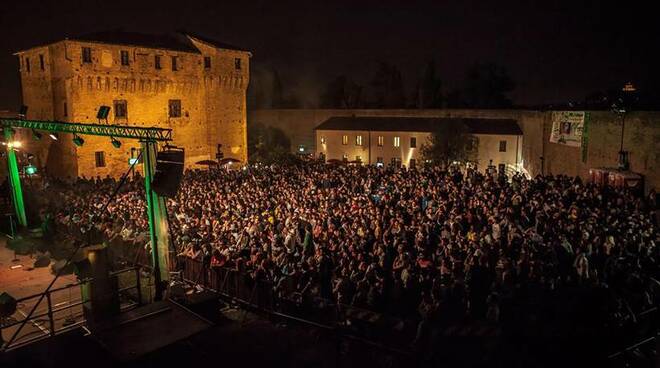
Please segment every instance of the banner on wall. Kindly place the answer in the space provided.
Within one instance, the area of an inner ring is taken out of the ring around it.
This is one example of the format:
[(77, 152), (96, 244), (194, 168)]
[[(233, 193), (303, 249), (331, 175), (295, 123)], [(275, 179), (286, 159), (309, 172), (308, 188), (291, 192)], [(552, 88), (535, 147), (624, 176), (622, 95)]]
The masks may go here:
[(552, 121), (552, 131), (550, 137), (550, 142), (575, 147), (580, 147), (582, 144), (582, 137), (584, 130), (585, 119), (586, 113), (583, 111), (558, 111), (553, 112)]

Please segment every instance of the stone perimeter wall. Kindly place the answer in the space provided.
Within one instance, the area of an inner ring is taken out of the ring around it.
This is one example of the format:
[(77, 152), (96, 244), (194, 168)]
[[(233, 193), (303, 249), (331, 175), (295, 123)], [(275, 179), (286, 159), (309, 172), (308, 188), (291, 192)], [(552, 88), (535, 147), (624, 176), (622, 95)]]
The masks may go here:
[[(290, 137), (292, 151), (297, 151), (299, 146), (303, 144), (307, 153), (315, 153), (314, 127), (332, 116), (381, 116), (426, 117), (516, 118), (523, 132), (522, 154), (523, 164), (532, 176), (541, 172), (541, 155), (545, 158), (544, 173), (563, 174), (588, 178), (590, 167), (617, 167), (621, 133), (621, 118), (610, 111), (589, 111), (588, 150), (586, 162), (582, 162), (582, 149), (549, 142), (550, 133), (552, 128), (552, 111), (451, 109), (430, 109), (420, 110), (392, 109), (368, 109), (346, 110), (316, 109), (272, 109), (248, 111), (248, 123), (261, 123), (282, 129)], [(658, 156), (660, 152), (660, 112), (651, 112), (642, 111), (629, 113), (626, 118), (624, 138), (624, 149), (629, 151), (631, 170), (644, 175), (646, 190), (653, 188), (660, 189), (660, 174), (658, 170)]]

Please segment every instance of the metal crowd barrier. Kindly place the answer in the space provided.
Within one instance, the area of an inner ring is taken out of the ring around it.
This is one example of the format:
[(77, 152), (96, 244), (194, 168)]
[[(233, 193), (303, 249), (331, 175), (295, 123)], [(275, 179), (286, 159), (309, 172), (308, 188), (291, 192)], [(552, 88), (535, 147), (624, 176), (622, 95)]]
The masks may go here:
[(317, 297), (312, 298), (306, 297), (297, 292), (293, 286), (283, 282), (278, 287), (268, 280), (254, 280), (248, 272), (240, 272), (234, 268), (220, 267), (214, 267), (188, 257), (179, 257), (177, 261), (185, 281), (199, 285), (248, 306), (272, 313), (310, 322), (329, 328), (348, 328), (346, 321), (350, 319), (350, 331), (366, 339), (377, 341), (393, 346), (408, 345), (414, 338), (419, 320), (408, 320), (350, 305), (338, 303)]
[[(81, 286), (92, 281), (92, 279), (86, 279), (59, 288), (55, 288), (45, 292), (17, 299), (17, 310), (13, 315), (0, 323), (0, 349), (5, 350), (11, 350), (30, 343), (66, 332), (84, 325), (86, 321), (83, 311), (83, 305), (88, 301), (82, 299)], [(131, 309), (148, 301), (143, 294), (139, 267), (132, 267), (110, 273), (110, 276), (117, 279), (118, 291), (120, 298), (120, 307), (122, 311)], [(26, 311), (38, 301), (43, 294), (45, 296), (33, 315), (27, 318)], [(24, 327), (18, 333), (17, 330), (25, 323)]]

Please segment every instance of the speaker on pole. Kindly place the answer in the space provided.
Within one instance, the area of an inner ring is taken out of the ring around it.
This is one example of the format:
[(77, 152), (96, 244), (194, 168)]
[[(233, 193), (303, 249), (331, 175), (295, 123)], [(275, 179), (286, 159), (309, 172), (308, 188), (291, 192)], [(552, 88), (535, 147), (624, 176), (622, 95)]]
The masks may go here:
[(166, 146), (165, 150), (158, 152), (156, 159), (156, 167), (152, 182), (152, 188), (159, 196), (172, 198), (176, 196), (182, 178), (184, 166), (184, 149), (170, 146)]

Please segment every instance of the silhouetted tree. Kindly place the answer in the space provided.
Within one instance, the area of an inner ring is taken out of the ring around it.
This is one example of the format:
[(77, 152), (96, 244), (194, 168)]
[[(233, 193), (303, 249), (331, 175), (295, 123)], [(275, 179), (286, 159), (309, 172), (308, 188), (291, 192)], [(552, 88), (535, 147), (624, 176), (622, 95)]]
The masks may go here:
[(423, 144), (421, 148), (422, 157), (426, 160), (430, 160), (433, 165), (439, 165), (445, 169), (454, 161), (464, 162), (473, 160), (476, 156), (478, 144), (477, 143), (477, 138), (470, 133), (466, 125), (458, 121), (438, 125), (436, 130), (430, 135), (426, 143)]
[(362, 107), (362, 92), (363, 88), (355, 83), (348, 77), (344, 75), (340, 75), (328, 84), (321, 96), (320, 101), (321, 108), (346, 108), (348, 109)]
[(515, 84), (504, 67), (498, 65), (493, 63), (477, 63), (468, 70), (465, 86), (464, 95), (464, 101), (467, 107), (480, 108), (503, 108), (512, 106), (512, 101), (508, 98), (507, 94), (514, 90)]
[(272, 99), (272, 108), (281, 108), (283, 104), (283, 90), (282, 83), (280, 79), (279, 74), (274, 68), (272, 71), (272, 91), (271, 95)]
[(377, 71), (371, 81), (370, 86), (372, 90), (373, 99), (370, 103), (376, 108), (400, 108), (405, 107), (405, 97), (401, 73), (396, 67), (380, 61)]
[(288, 161), (292, 155), (290, 151), (291, 147), (290, 139), (286, 135), (281, 129), (275, 127), (267, 126), (261, 123), (252, 123), (248, 125), (248, 158), (249, 162), (259, 162), (267, 164), (277, 162)]
[(426, 65), (421, 78), (417, 86), (415, 100), (415, 106), (420, 109), (429, 108), (438, 108), (442, 107), (442, 93), (441, 89), (442, 85), (441, 80), (436, 75), (435, 61), (432, 58)]

